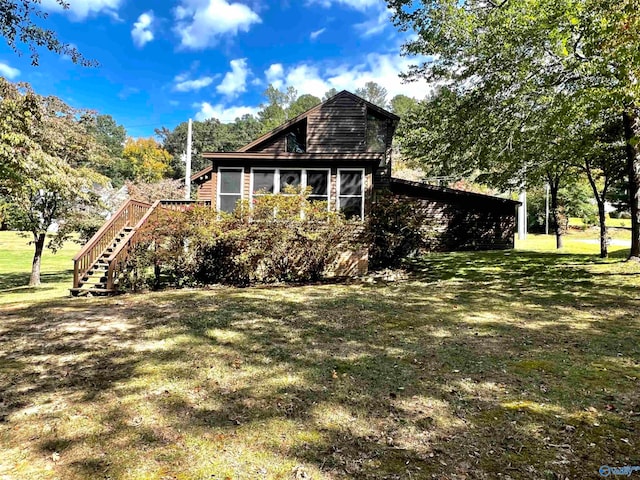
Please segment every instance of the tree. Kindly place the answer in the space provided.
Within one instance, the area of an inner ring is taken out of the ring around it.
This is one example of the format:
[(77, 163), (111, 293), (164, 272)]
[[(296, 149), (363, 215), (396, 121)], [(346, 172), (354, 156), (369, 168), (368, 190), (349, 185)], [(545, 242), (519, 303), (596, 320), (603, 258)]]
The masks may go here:
[[(386, 0), (394, 12), (394, 22), (403, 30), (413, 30), (417, 35), (404, 46), (404, 53), (429, 56), (429, 60), (410, 69), (406, 78), (423, 78), (449, 86), (477, 102), (471, 116), (461, 120), (464, 125), (481, 122), (481, 117), (487, 113), (505, 122), (491, 122), (491, 128), (484, 129), (483, 136), (508, 149), (533, 122), (542, 119), (547, 126), (555, 124), (555, 132), (570, 123), (564, 114), (572, 114), (572, 108), (557, 109), (556, 104), (591, 105), (578, 120), (583, 125), (611, 114), (622, 118), (624, 123), (632, 218), (632, 257), (640, 256), (640, 146), (637, 139), (640, 134), (640, 120), (637, 100), (640, 89), (638, 78), (640, 63), (639, 35), (640, 19), (637, 14), (640, 0), (577, 0), (569, 2), (552, 0), (471, 1), (423, 0), (418, 4), (412, 0)], [(539, 97), (544, 99), (541, 113), (538, 101)], [(523, 123), (511, 121), (514, 117)]]
[(124, 183), (128, 170), (128, 166), (123, 158), (123, 150), (127, 137), (127, 133), (125, 127), (119, 124), (109, 115), (89, 115), (84, 120), (87, 125), (88, 131), (102, 148), (102, 154), (99, 163), (93, 166), (96, 171), (111, 179), (112, 184), (119, 187)]
[[(0, 4), (0, 32), (9, 47), (18, 54), (22, 53), (17, 44), (24, 44), (29, 48), (32, 65), (37, 66), (39, 62), (37, 47), (43, 47), (57, 54), (68, 56), (72, 62), (85, 66), (96, 66), (97, 62), (85, 58), (73, 45), (61, 42), (54, 31), (41, 27), (38, 23), (47, 19), (48, 14), (40, 8), (40, 0), (3, 0)], [(54, 1), (63, 8), (68, 9), (69, 5), (63, 0)]]
[(391, 112), (397, 115), (402, 119), (404, 117), (416, 107), (418, 103), (416, 99), (402, 94), (397, 94), (399, 95), (394, 96), (389, 103)]
[(605, 204), (609, 199), (612, 187), (624, 177), (626, 160), (624, 135), (622, 122), (616, 118), (607, 120), (593, 127), (591, 134), (585, 136), (586, 149), (581, 166), (586, 175), (592, 190), (597, 205), (600, 230), (600, 256), (605, 259), (608, 255), (608, 232), (606, 222)]
[(127, 133), (125, 127), (118, 124), (111, 115), (97, 115), (92, 119), (89, 130), (99, 143), (105, 146), (112, 157), (121, 157), (127, 137)]
[(97, 198), (93, 191), (94, 184), (103, 182), (103, 178), (87, 167), (82, 155), (90, 156), (95, 146), (83, 123), (76, 120), (85, 113), (75, 110), (54, 97), (42, 97), (34, 93), (27, 84), (13, 84), (0, 77), (0, 195), (9, 201), (20, 213), (16, 227), (31, 233), (35, 249), (29, 285), (39, 285), (41, 260), (49, 227), (56, 221), (59, 225), (59, 233), (48, 245), (55, 251), (68, 236), (74, 220), (85, 206), (97, 203)]
[(321, 101), (319, 98), (309, 94), (306, 94), (299, 97), (290, 104), (287, 114), (288, 118), (293, 118), (303, 113), (321, 103)]
[(355, 94), (368, 101), (382, 108), (387, 108), (387, 97), (388, 93), (386, 89), (375, 82), (370, 81), (365, 83), (364, 87), (356, 89)]
[(225, 151), (234, 151), (256, 139), (260, 136), (261, 128), (260, 122), (258, 120), (254, 115), (246, 114), (245, 115), (235, 120), (232, 124), (228, 124), (228, 143), (223, 147)]
[(165, 150), (152, 138), (141, 138), (137, 139), (129, 138), (126, 143), (123, 150), (123, 157), (128, 164), (127, 179), (136, 180), (146, 182), (152, 182), (160, 180), (170, 174), (170, 164), (171, 156), (169, 152)]
[(322, 100), (323, 101), (325, 101), (331, 98), (339, 93), (337, 89), (333, 88), (332, 88), (329, 90), (323, 95)]
[[(196, 172), (208, 166), (209, 162), (202, 157), (203, 152), (221, 152), (234, 151), (259, 136), (261, 128), (257, 120), (251, 115), (245, 115), (231, 124), (223, 124), (215, 118), (208, 119), (204, 121), (194, 121), (192, 125), (192, 171)], [(183, 122), (170, 131), (166, 126), (156, 130), (156, 134), (160, 137), (163, 148), (171, 154), (172, 158), (170, 163), (174, 178), (183, 178), (185, 173), (185, 166), (182, 155), (186, 149), (188, 122)]]

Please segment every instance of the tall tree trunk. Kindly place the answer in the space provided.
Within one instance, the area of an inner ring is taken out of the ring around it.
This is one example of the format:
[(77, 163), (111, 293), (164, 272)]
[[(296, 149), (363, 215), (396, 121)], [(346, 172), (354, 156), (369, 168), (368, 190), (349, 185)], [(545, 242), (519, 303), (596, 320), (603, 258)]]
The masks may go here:
[(556, 243), (557, 249), (561, 249), (563, 246), (563, 231), (562, 220), (559, 207), (558, 200), (559, 182), (549, 182), (550, 187), (551, 201), (551, 208), (553, 220), (553, 227), (555, 232), (556, 238)]
[(42, 233), (38, 234), (34, 234), (35, 251), (32, 264), (32, 269), (29, 284), (29, 286), (38, 286), (41, 282), (40, 278), (41, 264), (42, 255), (44, 248), (46, 234)]
[(631, 108), (624, 112), (623, 117), (624, 128), (626, 144), (627, 164), (627, 170), (629, 182), (629, 196), (631, 216), (632, 237), (630, 254), (630, 258), (640, 259), (640, 147), (637, 141), (640, 140), (640, 120), (635, 109)]
[(606, 224), (606, 218), (605, 203), (599, 199), (597, 200), (600, 230), (600, 258), (608, 258), (608, 230)]
[(605, 184), (601, 194), (599, 190), (588, 159), (585, 159), (585, 171), (596, 201), (598, 209), (599, 224), (600, 230), (600, 258), (608, 258), (608, 230), (606, 224), (606, 215), (605, 204), (608, 187), (608, 180), (605, 173)]

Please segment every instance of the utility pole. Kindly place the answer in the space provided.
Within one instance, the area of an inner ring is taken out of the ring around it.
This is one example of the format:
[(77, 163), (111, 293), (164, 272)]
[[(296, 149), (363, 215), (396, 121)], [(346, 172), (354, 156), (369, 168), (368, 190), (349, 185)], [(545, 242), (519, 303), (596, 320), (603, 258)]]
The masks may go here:
[(549, 206), (549, 197), (550, 187), (548, 183), (545, 183), (545, 189), (544, 187), (545, 193), (545, 235), (549, 235), (549, 213), (550, 215)]
[(191, 175), (191, 167), (192, 145), (192, 121), (193, 120), (189, 119), (188, 124), (187, 142), (186, 151), (186, 162), (185, 185), (185, 200), (189, 200), (190, 198), (191, 183), (190, 179)]
[(525, 240), (527, 236), (527, 202), (526, 191), (523, 187), (519, 195), (519, 202), (521, 203), (518, 209), (518, 240)]

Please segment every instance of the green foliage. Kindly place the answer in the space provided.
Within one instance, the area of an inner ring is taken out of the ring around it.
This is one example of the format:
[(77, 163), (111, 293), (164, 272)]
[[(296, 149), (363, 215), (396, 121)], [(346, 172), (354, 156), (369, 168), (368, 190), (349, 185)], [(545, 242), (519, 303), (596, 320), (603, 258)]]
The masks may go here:
[(0, 197), (0, 230), (20, 230), (21, 226), (27, 223), (26, 213), (18, 207), (18, 205)]
[(325, 93), (322, 98), (322, 101), (325, 101), (331, 98), (339, 93), (337, 89), (336, 88), (332, 88), (326, 92)]
[[(634, 217), (640, 219), (640, 196), (635, 193), (640, 187), (640, 151), (637, 140), (640, 133), (639, 106), (640, 84), (637, 80), (640, 72), (638, 0), (607, 1), (595, 0), (558, 1), (554, 0), (517, 0), (500, 2), (436, 0), (386, 0), (394, 15), (394, 21), (403, 30), (412, 30), (416, 33), (404, 46), (405, 53), (422, 55), (429, 60), (410, 69), (407, 78), (423, 78), (443, 86), (433, 100), (424, 103), (412, 122), (405, 148), (434, 170), (453, 171), (463, 175), (473, 168), (482, 171), (493, 185), (516, 187), (519, 183), (537, 184), (544, 177), (556, 190), (561, 182), (575, 178), (571, 169), (593, 153), (593, 142), (585, 141), (592, 133), (592, 128), (614, 117), (625, 120), (624, 136), (631, 194), (635, 199), (631, 206)], [(640, 222), (635, 222), (631, 255), (640, 256)]]
[[(569, 218), (580, 218), (585, 225), (596, 225), (598, 221), (598, 214), (596, 205), (592, 201), (592, 193), (586, 180), (574, 183), (569, 183), (564, 187), (559, 189), (558, 195), (560, 205), (562, 205), (562, 220), (567, 223)], [(545, 195), (544, 188), (538, 187), (527, 190), (528, 227), (531, 232), (538, 233), (544, 232), (545, 224)], [(554, 221), (550, 211), (550, 224)]]
[(140, 232), (139, 246), (131, 258), (127, 268), (130, 286), (170, 284), (175, 286), (218, 283), (236, 285), (281, 282), (308, 282), (320, 279), (331, 263), (340, 253), (357, 242), (356, 235), (359, 226), (346, 221), (340, 213), (328, 211), (326, 203), (309, 201), (308, 192), (290, 190), (285, 194), (259, 196), (250, 206), (247, 201), (240, 203), (233, 214), (218, 214), (215, 210), (205, 207), (196, 207), (184, 213), (161, 211)]
[[(40, 1), (26, 0), (3, 0), (0, 4), (0, 34), (4, 37), (7, 44), (12, 50), (20, 55), (21, 51), (17, 48), (19, 43), (27, 46), (30, 52), (32, 65), (37, 66), (39, 62), (39, 55), (36, 47), (43, 47), (57, 54), (69, 57), (75, 63), (85, 66), (97, 66), (96, 62), (85, 58), (73, 45), (61, 42), (54, 31), (42, 27), (38, 24), (49, 16), (40, 7)], [(63, 0), (54, 0), (56, 4), (65, 9), (70, 6)]]
[(428, 223), (428, 218), (420, 214), (421, 210), (419, 202), (403, 199), (388, 192), (379, 192), (368, 219), (368, 229), (370, 233), (370, 265), (373, 269), (396, 266), (405, 258), (418, 252), (424, 245), (422, 232)]
[(317, 105), (321, 103), (321, 101), (319, 98), (309, 94), (306, 94), (299, 97), (294, 101), (291, 104), (288, 109), (287, 115), (289, 118), (293, 118), (303, 113)]
[[(209, 151), (234, 151), (256, 138), (261, 133), (261, 126), (255, 117), (248, 114), (236, 119), (233, 123), (223, 124), (216, 119), (208, 119), (204, 121), (194, 121), (192, 126), (193, 130), (192, 141), (192, 172), (196, 172), (208, 166), (210, 162), (202, 158), (202, 153)], [(171, 154), (172, 158), (170, 164), (173, 174), (173, 178), (183, 178), (185, 173), (185, 165), (181, 156), (186, 149), (188, 122), (182, 122), (172, 131), (164, 127), (156, 130), (163, 148)]]
[(59, 224), (59, 233), (49, 245), (54, 251), (70, 235), (74, 217), (82, 213), (84, 208), (99, 203), (94, 186), (104, 183), (105, 178), (90, 169), (94, 155), (99, 149), (94, 139), (88, 132), (82, 118), (86, 112), (73, 109), (54, 97), (42, 97), (36, 94), (25, 84), (13, 84), (0, 77), (0, 194), (19, 211), (17, 227), (32, 234), (35, 244), (34, 267), (31, 284), (39, 284), (39, 266), (47, 231), (54, 221)]
[(102, 148), (100, 159), (93, 167), (96, 171), (109, 178), (114, 186), (122, 186), (127, 177), (130, 173), (130, 166), (128, 161), (123, 158), (123, 151), (127, 138), (127, 133), (125, 127), (119, 124), (109, 115), (90, 115), (85, 120), (88, 131)]

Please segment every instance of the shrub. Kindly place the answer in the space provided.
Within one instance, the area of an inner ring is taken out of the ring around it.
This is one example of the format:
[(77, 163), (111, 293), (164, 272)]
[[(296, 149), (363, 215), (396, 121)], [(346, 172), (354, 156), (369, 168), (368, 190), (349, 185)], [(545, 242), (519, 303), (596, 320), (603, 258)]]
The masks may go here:
[(234, 214), (218, 214), (215, 210), (205, 207), (197, 207), (184, 213), (161, 210), (138, 233), (139, 246), (128, 262), (127, 270), (133, 272), (153, 269), (155, 273), (155, 286), (222, 283), (242, 286), (254, 283), (289, 282), (306, 282), (318, 280), (339, 253), (361, 241), (355, 236), (361, 225), (346, 221), (342, 214), (328, 211), (326, 202), (309, 201), (309, 192), (290, 190), (282, 194), (257, 196), (251, 205), (246, 201), (240, 202)]
[(372, 268), (382, 268), (396, 265), (403, 259), (420, 251), (425, 245), (425, 231), (430, 223), (429, 219), (420, 214), (423, 210), (419, 202), (394, 195), (389, 192), (381, 192), (377, 196), (368, 220), (368, 227), (370, 238), (370, 264)]

